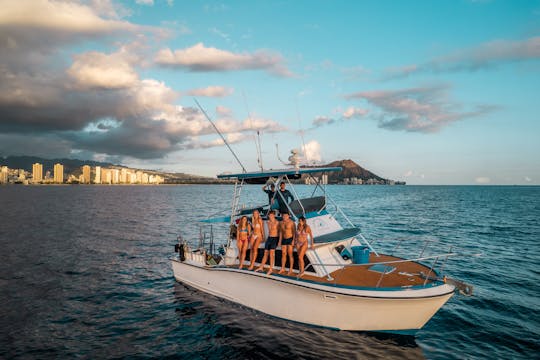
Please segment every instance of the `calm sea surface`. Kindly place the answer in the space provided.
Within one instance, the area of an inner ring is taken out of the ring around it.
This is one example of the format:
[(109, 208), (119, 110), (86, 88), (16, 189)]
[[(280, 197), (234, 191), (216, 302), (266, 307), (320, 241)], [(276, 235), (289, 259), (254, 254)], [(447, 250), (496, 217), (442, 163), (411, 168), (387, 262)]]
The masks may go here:
[[(418, 255), (425, 240), (431, 241), (426, 253), (444, 252), (454, 245), (454, 250), (483, 256), (466, 256), (447, 262), (446, 275), (474, 284), (476, 293), (474, 297), (454, 296), (414, 338), (333, 331), (286, 322), (202, 293), (175, 282), (169, 262), (178, 233), (195, 239), (198, 233), (196, 220), (226, 208), (230, 204), (231, 186), (197, 186), (120, 186), (0, 186), (0, 358), (81, 358), (168, 357), (212, 359), (332, 358), (417, 358), (440, 359), (494, 358), (500, 359), (539, 358), (540, 340), (540, 187), (394, 186), (329, 186), (328, 191), (377, 249), (389, 251), (402, 238), (401, 255)], [(264, 203), (266, 197), (256, 185), (244, 191), (251, 203)], [(307, 187), (299, 187), (301, 193), (309, 194)]]

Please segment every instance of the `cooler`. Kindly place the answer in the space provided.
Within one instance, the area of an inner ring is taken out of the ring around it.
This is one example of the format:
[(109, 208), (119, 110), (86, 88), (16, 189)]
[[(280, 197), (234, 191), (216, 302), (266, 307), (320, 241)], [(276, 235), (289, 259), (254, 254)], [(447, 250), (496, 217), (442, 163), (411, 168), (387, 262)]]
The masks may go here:
[(352, 247), (353, 255), (353, 263), (358, 264), (362, 264), (369, 263), (369, 259), (370, 251), (368, 247), (366, 246), (354, 246)]

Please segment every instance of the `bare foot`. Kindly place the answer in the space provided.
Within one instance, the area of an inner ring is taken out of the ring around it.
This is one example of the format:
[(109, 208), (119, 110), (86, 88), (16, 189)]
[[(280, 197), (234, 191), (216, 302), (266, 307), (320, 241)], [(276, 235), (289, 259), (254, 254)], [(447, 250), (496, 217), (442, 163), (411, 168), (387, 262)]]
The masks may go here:
[(259, 268), (255, 269), (255, 272), (259, 272), (263, 270), (261, 267), (257, 267)]
[(298, 274), (298, 277), (302, 277), (304, 274), (304, 272), (302, 272)]
[(248, 270), (253, 270), (254, 266), (251, 266), (246, 269)]
[(268, 275), (272, 274), (273, 270), (274, 269), (269, 269), (266, 274)]
[(284, 269), (282, 268), (283, 269), (279, 269), (281, 270), (277, 273), (280, 274), (284, 273)]
[(288, 276), (291, 276), (293, 274), (292, 270), (289, 270), (287, 273)]
[(241, 265), (237, 268), (241, 270), (242, 270), (243, 266)]

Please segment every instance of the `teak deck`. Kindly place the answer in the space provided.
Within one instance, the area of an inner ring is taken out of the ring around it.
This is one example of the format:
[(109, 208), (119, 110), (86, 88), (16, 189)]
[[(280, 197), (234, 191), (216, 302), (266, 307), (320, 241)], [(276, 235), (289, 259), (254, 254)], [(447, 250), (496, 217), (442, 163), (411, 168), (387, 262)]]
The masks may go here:
[[(326, 276), (322, 277), (314, 276), (314, 272), (309, 272), (307, 265), (310, 261), (306, 261), (306, 272), (301, 278), (307, 280), (327, 284), (358, 287), (372, 287), (374, 288), (378, 286), (383, 288), (412, 286), (423, 285), (425, 281), (425, 277), (421, 276), (420, 271), (425, 275), (429, 274), (430, 268), (426, 266), (412, 261), (400, 263), (386, 264), (395, 268), (395, 270), (382, 276), (382, 281), (381, 278), (382, 272), (373, 271), (369, 269), (374, 263), (403, 260), (402, 258), (381, 254), (377, 256), (371, 252), (369, 260), (370, 265), (358, 266), (348, 266), (330, 273), (331, 279)], [(280, 275), (293, 278), (297, 278), (298, 274), (298, 259), (295, 255), (294, 272), (290, 277), (287, 274), (289, 262), (287, 261), (285, 272)], [(278, 274), (281, 264), (276, 255), (276, 259), (273, 274)], [(259, 255), (255, 264), (255, 268), (259, 265), (260, 257)], [(266, 265), (263, 271), (266, 272), (270, 267)], [(433, 271), (429, 277), (435, 277)], [(428, 279), (427, 284), (433, 281)], [(244, 270), (248, 267), (244, 265)], [(249, 255), (245, 259), (249, 259)], [(239, 266), (235, 265), (232, 268)]]

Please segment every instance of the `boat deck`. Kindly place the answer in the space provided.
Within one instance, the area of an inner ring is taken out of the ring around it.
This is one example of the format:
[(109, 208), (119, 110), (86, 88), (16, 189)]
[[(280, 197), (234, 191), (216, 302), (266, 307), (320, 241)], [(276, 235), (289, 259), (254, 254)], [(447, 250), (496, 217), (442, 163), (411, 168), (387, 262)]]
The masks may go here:
[[(392, 261), (398, 261), (404, 259), (393, 256), (381, 254), (378, 256), (372, 253), (369, 259), (370, 265), (358, 266), (348, 266), (330, 273), (330, 278), (326, 276), (322, 277), (315, 276), (315, 272), (310, 272), (307, 267), (308, 261), (306, 261), (306, 271), (302, 279), (325, 284), (355, 287), (379, 287), (383, 288), (404, 287), (423, 285), (426, 278), (419, 273), (426, 275), (430, 272), (430, 267), (414, 262), (408, 262), (389, 264), (385, 265), (396, 269), (383, 275), (381, 271), (373, 271), (373, 267), (376, 263)], [(298, 274), (298, 262), (296, 257), (292, 275), (287, 275), (288, 267), (285, 272), (278, 275), (287, 277), (297, 278)], [(278, 274), (281, 263), (277, 261), (272, 274)], [(267, 264), (264, 268), (264, 272), (268, 271), (269, 267)], [(436, 275), (432, 272), (430, 278)], [(428, 280), (427, 284), (434, 281)], [(255, 269), (259, 264), (256, 262)], [(238, 267), (235, 265), (230, 268)], [(382, 264), (378, 266), (386, 266)]]
[[(340, 269), (330, 273), (331, 279), (325, 277), (321, 278), (307, 273), (301, 278), (308, 280), (325, 283), (338, 284), (343, 286), (364, 287), (377, 287), (377, 283), (381, 287), (398, 287), (422, 285), (425, 281), (424, 277), (420, 275), (420, 271), (427, 275), (429, 271), (429, 267), (423, 265), (415, 262), (405, 262), (385, 265), (396, 268), (392, 272), (382, 275), (382, 272), (369, 270), (374, 265), (358, 266), (351, 266)], [(403, 259), (392, 256), (380, 254), (380, 257), (370, 253), (369, 263), (374, 263), (401, 260)], [(432, 283), (429, 279), (427, 283)], [(432, 272), (431, 276), (435, 276)]]

